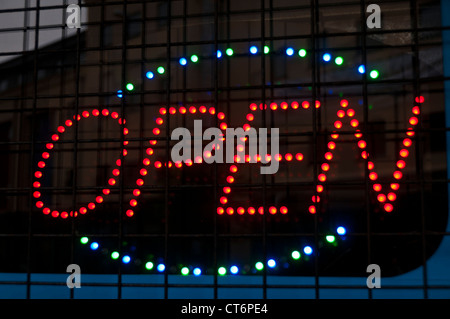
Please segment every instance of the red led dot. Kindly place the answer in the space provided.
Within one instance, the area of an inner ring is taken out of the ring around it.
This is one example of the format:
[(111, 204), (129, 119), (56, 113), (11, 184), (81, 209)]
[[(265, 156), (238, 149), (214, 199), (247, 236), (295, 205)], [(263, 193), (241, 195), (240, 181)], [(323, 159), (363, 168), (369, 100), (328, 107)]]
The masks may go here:
[(102, 115), (104, 116), (108, 116), (109, 115), (109, 111), (107, 109), (103, 109), (102, 111)]
[(231, 167), (230, 165), (230, 172), (234, 173), (238, 172), (236, 171), (238, 170), (236, 165), (232, 165)]
[(359, 121), (355, 119), (352, 119), (350, 123), (351, 126), (353, 127), (357, 127), (359, 125)]
[(250, 113), (248, 115), (247, 113), (246, 119), (249, 121), (253, 121), (254, 119), (254, 115)]
[(323, 192), (324, 188), (323, 185), (317, 185), (316, 189), (318, 193), (319, 193)]
[(148, 158), (146, 158), (143, 160), (143, 164), (146, 166), (150, 165), (151, 162), (150, 161)]
[[(261, 102), (259, 106), (260, 110), (263, 110), (263, 105)], [(264, 104), (264, 109), (267, 109), (267, 104)]]
[(59, 133), (64, 133), (65, 131), (65, 130), (64, 126), (59, 126), (57, 129)]
[(227, 124), (224, 122), (222, 122), (219, 127), (220, 127), (221, 130), (226, 130), (227, 128)]
[(409, 156), (409, 151), (406, 149), (402, 149), (401, 151), (400, 149), (400, 153), (399, 151), (400, 156), (405, 158)]
[(47, 143), (46, 146), (47, 149), (53, 149), (54, 145), (51, 143)]
[(297, 101), (293, 101), (291, 104), (291, 108), (294, 109), (298, 109), (299, 107), (299, 103)]
[(224, 212), (224, 208), (220, 207), (218, 207), (217, 210), (217, 214), (222, 215)]
[(335, 121), (334, 126), (338, 129), (340, 129), (342, 126), (342, 122), (340, 121)]
[(316, 203), (317, 201), (317, 203), (320, 202), (320, 197), (318, 196), (314, 196), (316, 195), (312, 196), (312, 202)]
[(391, 183), (390, 186), (392, 190), (398, 190), (400, 187), (401, 186), (397, 183)]
[(327, 145), (330, 150), (331, 150), (335, 149), (336, 145), (334, 142), (329, 142)]
[(209, 110), (208, 110), (211, 115), (213, 115), (217, 112), (216, 111), (214, 107), (210, 107)]
[(158, 118), (155, 120), (156, 124), (161, 125), (164, 123), (164, 122), (162, 118)]
[(109, 195), (110, 194), (110, 190), (108, 189), (103, 189), (103, 194), (105, 195)]
[(382, 203), (386, 201), (386, 196), (384, 194), (380, 194), (377, 196), (377, 200)]
[(187, 159), (185, 162), (187, 166), (192, 166), (193, 165), (193, 161), (191, 159)]
[(175, 161), (175, 165), (177, 168), (181, 168), (182, 166), (182, 162), (181, 161), (177, 161), (176, 163)]
[(33, 183), (33, 187), (35, 188), (39, 188), (41, 186), (40, 182), (36, 181)]
[(98, 109), (94, 109), (92, 112), (92, 115), (95, 116), (99, 116), (100, 113)]
[(144, 183), (145, 182), (141, 179), (137, 179), (136, 182), (136, 183), (138, 186), (142, 186)]
[(128, 135), (129, 131), (127, 128), (123, 128), (123, 133), (124, 135)]
[(127, 151), (125, 148), (123, 151), (123, 156), (126, 156), (128, 152)]
[(308, 209), (311, 214), (315, 214), (316, 212), (316, 207), (313, 205), (309, 206), (309, 209)]
[(330, 137), (334, 139), (337, 139), (339, 136), (339, 134), (333, 133), (335, 134), (331, 134)]
[(156, 145), (157, 143), (157, 141), (155, 140), (149, 140), (149, 144), (152, 145)]
[(345, 115), (345, 111), (341, 110), (340, 109), (337, 113), (337, 115), (339, 118), (343, 118)]
[(234, 209), (232, 207), (228, 207), (227, 210), (227, 214), (229, 215), (233, 215), (234, 213)]
[(320, 108), (321, 104), (320, 101), (316, 100), (315, 105), (316, 109)]
[(346, 100), (344, 99), (340, 101), (340, 105), (345, 108), (346, 107), (348, 106), (349, 102)]
[(84, 118), (88, 118), (90, 114), (89, 113), (88, 111), (84, 111), (83, 110), (82, 115)]
[(118, 169), (113, 169), (112, 174), (115, 176), (119, 176), (120, 174), (120, 170)]
[(420, 113), (420, 108), (418, 106), (414, 106), (412, 109), (412, 113), (416, 115), (419, 115)]
[(364, 152), (361, 152), (361, 157), (365, 159), (369, 158), (368, 157), (368, 153), (366, 151), (362, 151)]
[(278, 107), (277, 103), (273, 103), (275, 102), (271, 103), (269, 107), (273, 110), (276, 110)]
[(237, 212), (239, 215), (243, 215), (245, 213), (245, 209), (242, 207), (238, 207), (237, 210)]
[(248, 213), (251, 215), (254, 215), (256, 211), (257, 210), (253, 207), (249, 207), (248, 209)]
[(234, 182), (234, 177), (232, 176), (228, 176), (227, 178), (227, 182), (231, 184), (232, 183)]
[(258, 209), (258, 213), (261, 215), (265, 214), (264, 213), (264, 208), (263, 207), (259, 207)]
[(199, 109), (200, 113), (206, 113), (207, 109), (205, 106), (200, 106)]
[(116, 166), (119, 166), (120, 168), (121, 164), (121, 159), (117, 159), (116, 162)]
[(378, 176), (376, 172), (371, 172), (369, 175), (369, 179), (374, 180), (372, 181), (377, 180)]
[(303, 101), (302, 104), (302, 106), (304, 109), (308, 109), (310, 107), (310, 103), (307, 101)]
[(293, 157), (293, 155), (289, 153), (288, 152), (285, 156), (285, 159), (288, 161), (292, 161)]
[(192, 106), (189, 107), (189, 112), (193, 114), (196, 113), (197, 109), (196, 111), (196, 107)]
[(45, 204), (41, 201), (37, 201), (39, 202), (36, 202), (36, 207), (38, 208), (42, 208), (44, 205)]
[(423, 96), (419, 96), (415, 98), (416, 103), (423, 103), (425, 99), (424, 98)]
[(387, 204), (384, 205), (384, 210), (387, 212), (391, 212), (393, 211), (393, 207), (392, 204), (387, 203)]
[(38, 167), (40, 168), (44, 168), (45, 166), (45, 162), (41, 161), (38, 162)]
[(73, 125), (73, 122), (70, 120), (66, 120), (65, 123), (65, 125), (69, 127)]
[(51, 217), (57, 218), (59, 216), (59, 212), (57, 211), (53, 211), (51, 215), (53, 216)]
[(141, 192), (139, 189), (134, 189), (133, 191), (133, 195), (136, 197), (140, 196)]
[(167, 112), (165, 108), (160, 108), (159, 111), (160, 114), (163, 115), (167, 113)]
[(295, 157), (297, 159), (295, 160), (302, 161), (304, 157), (302, 153), (297, 153)]
[(371, 170), (374, 168), (374, 163), (370, 161), (366, 164), (368, 165), (368, 169)]
[(49, 208), (44, 208), (43, 211), (44, 214), (48, 215), (51, 211)]
[(198, 164), (203, 162), (203, 160), (201, 156), (196, 156), (194, 160), (196, 164), (197, 162)]
[(283, 102), (280, 104), (280, 108), (284, 110), (288, 109), (289, 104), (287, 102)]
[(360, 140), (359, 142), (358, 140), (358, 147), (362, 149), (366, 148), (366, 144), (367, 145), (365, 141), (364, 140)]
[(223, 191), (225, 194), (229, 194), (231, 192), (231, 188), (229, 187), (225, 187), (224, 186)]
[(147, 175), (147, 173), (148, 173), (146, 169), (144, 169), (144, 168), (140, 170), (140, 174), (143, 176)]
[(120, 115), (116, 112), (112, 112), (111, 115), (111, 116), (113, 119), (117, 119), (119, 116)]
[(374, 184), (373, 187), (374, 191), (378, 192), (381, 191), (382, 187), (381, 184)]
[(33, 197), (35, 198), (39, 198), (41, 195), (41, 193), (37, 191), (33, 192)]
[(400, 170), (401, 169), (405, 168), (406, 164), (405, 161), (401, 160), (400, 160), (398, 161), (397, 162), (397, 166)]
[(118, 123), (122, 125), (122, 124), (126, 124), (126, 120), (124, 119), (119, 118)]
[(323, 174), (319, 174), (318, 176), (318, 180), (322, 182), (325, 182), (326, 180), (326, 175), (322, 173)]
[(333, 154), (330, 152), (326, 152), (324, 156), (326, 158), (324, 159), (331, 160), (333, 158)]
[(255, 111), (257, 108), (257, 104), (255, 103), (251, 103), (249, 106), (249, 108), (253, 111)]
[(137, 200), (133, 199), (131, 200), (130, 201), (130, 206), (134, 207), (137, 206)]
[(134, 215), (134, 211), (130, 209), (131, 210), (127, 210), (126, 213), (126, 214), (128, 217), (132, 217)]
[(388, 193), (387, 197), (389, 201), (395, 201), (397, 197), (395, 193), (391, 192), (389, 193)]
[(116, 184), (116, 180), (114, 178), (110, 178), (108, 182), (108, 184), (112, 186)]
[(393, 174), (394, 178), (397, 179), (401, 179), (402, 177), (402, 173), (399, 171), (395, 171)]
[(277, 211), (276, 207), (272, 206), (269, 208), (269, 213), (273, 215), (277, 213)]
[(152, 148), (147, 148), (146, 150), (146, 154), (149, 155), (153, 155), (154, 152)]
[(223, 120), (225, 118), (225, 114), (223, 112), (219, 112), (217, 115), (217, 117), (221, 120)]
[(41, 178), (43, 176), (42, 172), (38, 171), (36, 171), (34, 175), (35, 175), (36, 178)]
[[(362, 137), (362, 133), (356, 133), (353, 135), (357, 138), (361, 138)], [(360, 129), (356, 130), (358, 132), (361, 130), (358, 130)]]
[(221, 204), (225, 205), (228, 201), (227, 197), (223, 196), (221, 197), (220, 198), (220, 202)]
[(176, 108), (172, 107), (169, 108), (169, 113), (173, 115), (174, 114), (176, 113)]
[(321, 169), (324, 171), (328, 171), (330, 167), (328, 163), (324, 163), (321, 165)]
[(412, 117), (409, 119), (409, 123), (412, 125), (417, 125), (418, 123), (418, 118), (416, 117)]
[(103, 198), (102, 196), (97, 196), (96, 199), (97, 204), (98, 203), (102, 203), (104, 199)]
[(412, 144), (412, 143), (411, 139), (407, 138), (406, 137), (403, 141), (403, 145), (406, 147), (410, 147)]
[(73, 118), (78, 120), (79, 122), (81, 120), (81, 116), (79, 115), (75, 116), (77, 117), (74, 116)]
[(156, 161), (154, 164), (155, 168), (161, 168), (162, 167), (162, 163), (160, 161)]
[(283, 206), (281, 207), (280, 208), (280, 213), (283, 214), (287, 214), (288, 212), (288, 211), (287, 207)]
[(355, 111), (352, 109), (348, 109), (347, 112), (347, 114), (349, 117), (353, 117), (355, 115)]
[(95, 209), (95, 204), (93, 203), (89, 203), (88, 206), (89, 209), (91, 210)]
[(182, 105), (179, 109), (179, 111), (181, 114), (185, 114), (187, 111), (188, 110), (184, 107)]

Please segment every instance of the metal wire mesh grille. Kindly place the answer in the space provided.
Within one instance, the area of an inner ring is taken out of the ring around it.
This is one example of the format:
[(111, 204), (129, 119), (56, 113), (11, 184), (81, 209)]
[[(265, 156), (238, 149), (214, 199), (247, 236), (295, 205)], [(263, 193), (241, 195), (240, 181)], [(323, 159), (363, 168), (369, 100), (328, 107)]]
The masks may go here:
[[(4, 172), (0, 178), (0, 253), (2, 257), (0, 288), (21, 287), (18, 295), (31, 298), (47, 290), (73, 298), (90, 296), (88, 288), (105, 287), (105, 296), (125, 298), (139, 295), (138, 289), (146, 289), (143, 296), (169, 298), (196, 295), (212, 298), (243, 295), (258, 298), (278, 298), (288, 295), (311, 298), (337, 297), (342, 289), (351, 296), (369, 298), (390, 296), (391, 292), (422, 298), (445, 296), (450, 290), (441, 259), (428, 268), (429, 258), (437, 258), (445, 247), (447, 233), (447, 186), (445, 102), (448, 94), (444, 70), (447, 27), (442, 25), (440, 1), (381, 1), (383, 28), (367, 29), (366, 1), (237, 1), (100, 1), (77, 2), (83, 9), (82, 29), (67, 29), (66, 22), (68, 1), (32, 2), (0, 9), (4, 22), (0, 29), (6, 43), (1, 47), (0, 110), (0, 161)], [(204, 127), (241, 127), (248, 122), (256, 128), (279, 128), (281, 161), (277, 175), (259, 175), (260, 164), (238, 163), (239, 172), (233, 175), (228, 164), (197, 164), (177, 170), (171, 159), (171, 131), (180, 126), (194, 131), (194, 119), (202, 119)], [(72, 263), (80, 264), (83, 274), (94, 274), (79, 292), (68, 288), (58, 277)], [(386, 291), (366, 288), (367, 264), (380, 264)], [(371, 161), (377, 166), (379, 184), (396, 197), (380, 200), (371, 177)], [(410, 146), (402, 145), (413, 114), (418, 116)], [(360, 123), (338, 128), (339, 110)], [(405, 168), (397, 168), (403, 148), (409, 150)], [(320, 180), (324, 161), (331, 166), (326, 181)], [(363, 135), (368, 148), (359, 147), (356, 129)], [(401, 187), (397, 194), (388, 188), (395, 181)], [(391, 171), (401, 171), (404, 178), (396, 180)], [(41, 159), (45, 151), (51, 154), (47, 162)], [(334, 149), (332, 161), (323, 156)], [(387, 211), (386, 203), (393, 203), (393, 212)], [(420, 107), (420, 113), (410, 113), (414, 106)], [(350, 107), (343, 109), (342, 101), (348, 101)], [(43, 177), (36, 178), (36, 171), (43, 171)], [(364, 148), (371, 158), (360, 155)], [(42, 272), (56, 277), (39, 277)], [(223, 196), (230, 203), (220, 205)], [(336, 230), (345, 226), (345, 235)], [(135, 209), (130, 200), (138, 199)], [(144, 185), (135, 184), (142, 177)], [(277, 266), (267, 264), (272, 258)], [(188, 269), (188, 279), (181, 274)], [(229, 186), (230, 196), (223, 195)], [(142, 162), (149, 157), (150, 166)], [(93, 241), (100, 247), (91, 249)], [(37, 179), (42, 185), (33, 187)], [(332, 138), (339, 130), (339, 139)]]

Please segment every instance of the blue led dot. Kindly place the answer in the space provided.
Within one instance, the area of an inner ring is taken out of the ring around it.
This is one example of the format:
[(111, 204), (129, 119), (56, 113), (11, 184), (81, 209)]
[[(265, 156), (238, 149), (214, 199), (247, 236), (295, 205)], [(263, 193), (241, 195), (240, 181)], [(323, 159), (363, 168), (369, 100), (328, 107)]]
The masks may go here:
[(360, 65), (358, 68), (358, 72), (361, 74), (364, 74), (365, 72), (365, 66), (364, 65)]
[(250, 53), (252, 54), (256, 54), (258, 52), (258, 48), (255, 46), (251, 46), (250, 49)]
[(90, 248), (93, 250), (97, 250), (99, 246), (100, 245), (96, 242), (92, 242), (94, 243), (91, 243)]
[(157, 269), (159, 272), (163, 272), (165, 269), (165, 265), (163, 264), (159, 264), (157, 267)]
[(269, 268), (274, 268), (276, 265), (276, 261), (273, 259), (269, 259), (271, 260), (268, 260), (267, 264)]
[(239, 272), (239, 268), (237, 266), (233, 266), (230, 268), (230, 272), (233, 274), (237, 274)]
[(185, 66), (187, 64), (187, 60), (184, 58), (180, 58), (179, 60), (179, 64), (183, 66)]
[(222, 52), (219, 50), (217, 50), (217, 58), (221, 58), (222, 56)]
[(305, 246), (303, 250), (306, 255), (311, 255), (313, 251), (313, 249), (309, 246)]
[(149, 70), (146, 74), (146, 76), (148, 79), (152, 79), (154, 77), (154, 73), (150, 71)]
[(122, 90), (118, 90), (117, 93), (117, 97), (122, 98), (123, 97)]
[(200, 268), (196, 268), (193, 270), (193, 274), (196, 276), (202, 275), (201, 274), (202, 272)]
[(286, 49), (286, 53), (288, 56), (292, 56), (294, 53), (294, 49), (290, 47)]
[(122, 261), (123, 263), (128, 264), (131, 260), (130, 256), (126, 255), (124, 257), (123, 255)]
[(329, 53), (325, 53), (323, 56), (323, 59), (325, 62), (329, 62), (331, 59), (331, 55)]
[(344, 235), (346, 234), (346, 230), (345, 227), (341, 226), (338, 226), (336, 230), (339, 235)]

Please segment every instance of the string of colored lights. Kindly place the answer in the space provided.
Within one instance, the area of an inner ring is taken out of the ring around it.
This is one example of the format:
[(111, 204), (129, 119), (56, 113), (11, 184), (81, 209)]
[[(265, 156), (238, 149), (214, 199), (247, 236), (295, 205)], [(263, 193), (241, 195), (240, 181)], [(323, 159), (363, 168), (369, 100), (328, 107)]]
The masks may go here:
[[(33, 195), (36, 199), (36, 207), (42, 210), (44, 214), (65, 219), (69, 217), (77, 217), (79, 213), (84, 214), (95, 209), (97, 204), (101, 204), (110, 193), (110, 189), (105, 187), (102, 191), (103, 195), (98, 196), (85, 207), (81, 207), (77, 210), (68, 212), (55, 210), (51, 211), (40, 199), (41, 195), (40, 189), (43, 175), (42, 171), (46, 165), (45, 160), (49, 159), (51, 151), (64, 132), (73, 125), (73, 121), (69, 119), (57, 129), (58, 133), (53, 134), (51, 138), (54, 143), (46, 143), (47, 151), (42, 153), (42, 160), (37, 163), (39, 168), (34, 175), (37, 180), (32, 184), (35, 189)], [(381, 192), (383, 185), (376, 183), (378, 176), (373, 162), (368, 161), (369, 177), (373, 183), (373, 191), (378, 192), (377, 199), (380, 203), (384, 203), (384, 210), (390, 213), (393, 209), (393, 205), (385, 201), (394, 202), (397, 196), (395, 192), (400, 188), (399, 183), (390, 183), (391, 191), (386, 194)], [(365, 150), (367, 143), (358, 129), (359, 122), (353, 117), (357, 114), (353, 109), (340, 110), (336, 113), (339, 119), (333, 124), (338, 131), (343, 127), (342, 120), (346, 117), (351, 118), (349, 125), (354, 128), (358, 146), (362, 150), (361, 157), (368, 160), (369, 154)], [(394, 179), (399, 180), (404, 176), (400, 171), (406, 167), (405, 160), (409, 154), (408, 149), (412, 144), (410, 137), (414, 136), (414, 128), (418, 123), (418, 118), (413, 116), (408, 120), (411, 125), (406, 133), (407, 137), (403, 141), (404, 148), (399, 152), (400, 158), (396, 164), (400, 170), (396, 170), (393, 174)], [(147, 175), (151, 161), (149, 157), (145, 157), (142, 162), (144, 166), (140, 170), (141, 177), (136, 180), (137, 187), (132, 192), (134, 197), (129, 202), (131, 208), (126, 211), (126, 215), (131, 218), (134, 214), (133, 207), (138, 206), (138, 199), (141, 194), (139, 187), (144, 185), (143, 177)], [(106, 108), (101, 111), (95, 109), (91, 111), (83, 111), (81, 115), (74, 116), (73, 120), (79, 121), (90, 117), (109, 116), (123, 126), (123, 134), (128, 135), (128, 130), (124, 125), (126, 121), (121, 119), (116, 111), (110, 114)], [(324, 155), (326, 161), (321, 166), (321, 173), (317, 175), (321, 184), (317, 185), (317, 193), (323, 192), (326, 175), (330, 168), (330, 164), (336, 144), (331, 140), (327, 145), (329, 150)], [(219, 215), (226, 213), (231, 216), (235, 212), (240, 215), (246, 212), (251, 215), (257, 213), (264, 215), (264, 208), (222, 206), (218, 206), (217, 211)], [(194, 106), (187, 107), (182, 106), (177, 109), (173, 107), (159, 109), (160, 114), (195, 114), (198, 109)], [(304, 157), (302, 153), (293, 154), (287, 153), (283, 154), (268, 155), (266, 160), (289, 161), (295, 160), (302, 161)], [(158, 169), (167, 164), (169, 168), (173, 166), (180, 168), (184, 165), (189, 166), (202, 163), (202, 158), (195, 158), (194, 161), (163, 163), (159, 161), (154, 161), (154, 167)], [(249, 106), (251, 111), (246, 117), (248, 122), (242, 126), (245, 131), (249, 130), (258, 108), (257, 103), (253, 103)], [(183, 266), (180, 271), (183, 276), (191, 273), (196, 276), (201, 275), (204, 271), (199, 267), (191, 267)], [(112, 171), (113, 176), (108, 181), (109, 186), (114, 186), (117, 182), (116, 178), (120, 175), (121, 161), (117, 158), (116, 166)], [(268, 208), (270, 214), (287, 214), (289, 209), (285, 206), (278, 207), (272, 206)], [(229, 168), (231, 173), (226, 180), (229, 185), (233, 184), (235, 180), (234, 174), (238, 173), (238, 166), (233, 164)], [(311, 106), (308, 101), (299, 102), (295, 101), (290, 104), (292, 109), (307, 109)], [(202, 114), (216, 115), (215, 107), (199, 106), (198, 111)], [(227, 195), (231, 193), (231, 187), (226, 185), (223, 189), (224, 196), (220, 197), (219, 201), (223, 205), (228, 203)], [(316, 205), (320, 200), (320, 196), (312, 196), (312, 203), (307, 210), (312, 214), (316, 213)], [(219, 127), (223, 131), (227, 129), (224, 112), (218, 112), (217, 117), (221, 122)], [(159, 116), (155, 121), (157, 126), (152, 131), (156, 137), (161, 132), (159, 128), (165, 121)], [(336, 235), (345, 236), (347, 230), (343, 225), (336, 228)], [(295, 261), (301, 259), (301, 253), (297, 250), (293, 250), (290, 257)], [(305, 255), (310, 255), (314, 252), (312, 246), (306, 245), (302, 250)], [(238, 265), (232, 265), (229, 269), (230, 274), (234, 275), (240, 273)], [(266, 262), (268, 268), (275, 268), (277, 264), (276, 260), (272, 258)], [(235, 164), (250, 162), (250, 157), (246, 155), (243, 162), (239, 157), (235, 157)], [(335, 243), (336, 236), (330, 234), (325, 236), (325, 240), (329, 243)], [(259, 261), (254, 264), (255, 271), (261, 271), (264, 267), (264, 263)], [(370, 78), (375, 79), (379, 77), (379, 70), (371, 70), (369, 74)], [(219, 275), (227, 275), (227, 268), (222, 266), (216, 270)], [(325, 64), (332, 60), (331, 54), (325, 53), (322, 57)], [(159, 263), (156, 268), (158, 272), (164, 272), (166, 268), (165, 263)], [(152, 70), (145, 73), (146, 79), (154, 79), (156, 75)], [(122, 262), (128, 264), (133, 259), (126, 253), (122, 258)], [(151, 270), (155, 267), (153, 261), (147, 261), (145, 265), (146, 270)], [(162, 65), (156, 68), (156, 74), (163, 75), (166, 71)], [(256, 46), (251, 46), (249, 50), (251, 55), (256, 55), (259, 51)], [(306, 49), (299, 49), (297, 54), (303, 59), (307, 54)], [(334, 61), (339, 67), (344, 61), (343, 57), (337, 56)], [(286, 102), (281, 102), (279, 110), (287, 110), (290, 105)], [(91, 250), (97, 250), (101, 245), (95, 241), (90, 244)], [(226, 56), (231, 57), (234, 53), (234, 49), (228, 48), (224, 51)], [(361, 74), (366, 73), (366, 67), (361, 64), (356, 70)], [(292, 57), (296, 51), (292, 48), (287, 48), (285, 54)], [(113, 251), (110, 256), (114, 260), (119, 259), (120, 255), (117, 251)], [(194, 54), (189, 59), (192, 63), (196, 63), (200, 60), (198, 56)], [(178, 63), (182, 66), (188, 65), (188, 59), (180, 58)], [(420, 114), (420, 107), (415, 105), (412, 110), (413, 115)], [(129, 82), (125, 87), (127, 91), (134, 91), (134, 85)], [(146, 149), (147, 156), (152, 156), (155, 151), (150, 147)], [(80, 239), (81, 244), (86, 244), (91, 240), (85, 236)], [(269, 106), (272, 111), (278, 110), (278, 105), (274, 102)], [(124, 139), (123, 156), (127, 155), (126, 146), (129, 142)], [(341, 100), (341, 107), (345, 109), (348, 105), (348, 100)], [(329, 136), (337, 141), (339, 134), (335, 131)], [(268, 46), (264, 46), (263, 53), (268, 55), (270, 51)], [(417, 97), (415, 101), (419, 104), (424, 102), (423, 97)], [(119, 98), (123, 97), (124, 91), (120, 90), (116, 92)], [(156, 146), (157, 140), (151, 139), (148, 144)], [(216, 56), (219, 60), (224, 55), (218, 50)], [(255, 162), (261, 162), (261, 157), (257, 154)], [(315, 107), (320, 108), (320, 102), (316, 100)]]

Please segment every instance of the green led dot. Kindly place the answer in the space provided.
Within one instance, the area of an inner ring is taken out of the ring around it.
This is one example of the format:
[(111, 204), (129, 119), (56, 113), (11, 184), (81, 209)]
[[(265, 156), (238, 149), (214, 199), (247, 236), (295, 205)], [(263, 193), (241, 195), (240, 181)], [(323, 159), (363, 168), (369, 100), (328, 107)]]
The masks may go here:
[(164, 74), (165, 72), (165, 71), (164, 67), (160, 66), (157, 68), (157, 72), (160, 74)]
[(198, 62), (199, 59), (197, 55), (192, 55), (190, 59), (191, 59), (191, 61), (195, 63)]
[(126, 86), (126, 88), (128, 91), (132, 91), (134, 89), (134, 85), (132, 83), (128, 83)]
[(295, 260), (296, 260), (300, 259), (301, 255), (299, 251), (293, 251), (291, 254), (292, 258)]
[(257, 262), (255, 265), (256, 270), (260, 271), (264, 268), (264, 264), (261, 262)]
[(226, 274), (226, 272), (227, 272), (225, 267), (220, 267), (218, 270), (218, 274), (222, 276)]
[(145, 268), (148, 270), (149, 270), (153, 269), (154, 265), (152, 262), (148, 262), (145, 264)]
[(335, 242), (335, 236), (333, 235), (327, 235), (326, 238), (327, 242), (331, 243)]
[(370, 77), (373, 79), (374, 79), (378, 78), (379, 74), (380, 73), (376, 70), (372, 70), (370, 73)]
[(87, 244), (89, 240), (88, 237), (82, 237), (80, 240), (81, 243), (83, 244)]
[(268, 46), (264, 46), (264, 54), (268, 54), (270, 52), (270, 48)]
[(116, 251), (115, 251), (111, 253), (111, 258), (115, 260), (119, 258), (119, 253)]
[(229, 56), (232, 56), (234, 53), (233, 49), (229, 48), (226, 50), (226, 54)]
[(181, 269), (181, 273), (184, 277), (185, 276), (189, 274), (189, 269), (188, 267), (184, 267)]
[(298, 55), (301, 57), (305, 57), (307, 53), (308, 52), (304, 49), (300, 49), (298, 52)]
[(338, 65), (342, 65), (344, 60), (343, 59), (343, 58), (339, 56), (335, 58), (335, 63)]

